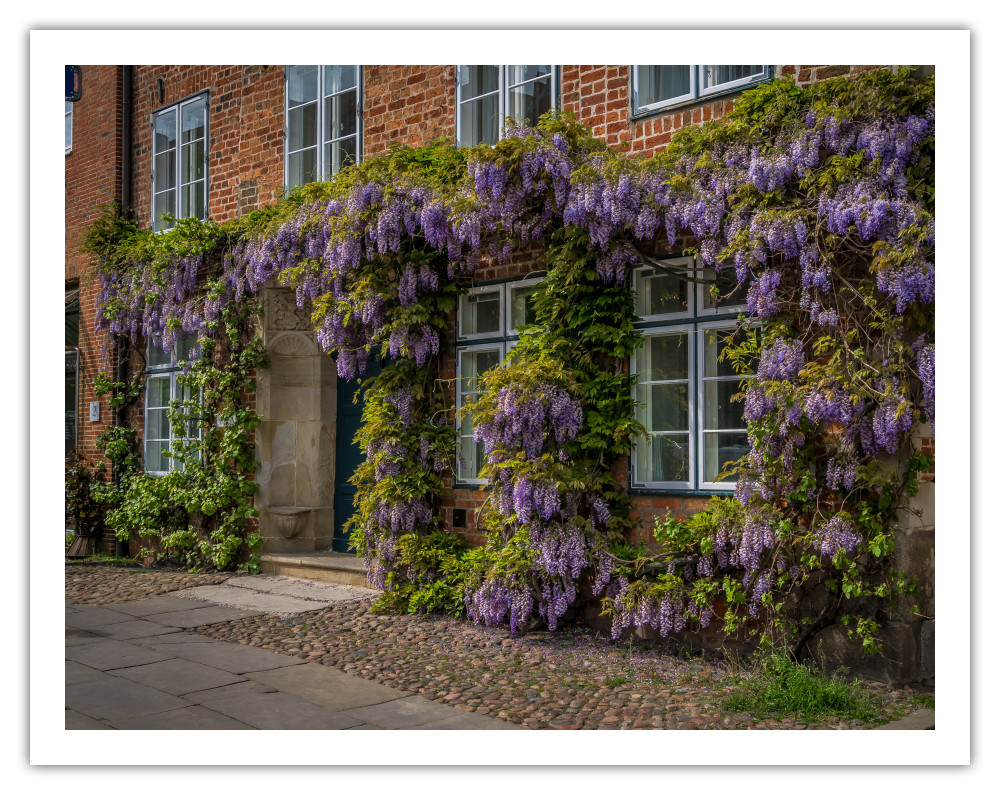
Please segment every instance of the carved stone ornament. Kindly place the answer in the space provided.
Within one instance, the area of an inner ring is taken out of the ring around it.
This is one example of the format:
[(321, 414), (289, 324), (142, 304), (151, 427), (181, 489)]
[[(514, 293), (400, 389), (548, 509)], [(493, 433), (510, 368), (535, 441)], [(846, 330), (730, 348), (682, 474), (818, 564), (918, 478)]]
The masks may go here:
[(276, 330), (307, 330), (311, 328), (309, 311), (297, 308), (294, 296), (291, 292), (274, 292), (271, 298), (271, 327)]

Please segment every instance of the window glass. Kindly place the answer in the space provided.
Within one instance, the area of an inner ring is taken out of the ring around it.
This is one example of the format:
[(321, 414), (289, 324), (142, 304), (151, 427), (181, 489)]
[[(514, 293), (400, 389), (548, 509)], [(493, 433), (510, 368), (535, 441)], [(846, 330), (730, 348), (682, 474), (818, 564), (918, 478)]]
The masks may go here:
[(492, 334), (498, 335), (501, 333), (500, 314), (501, 292), (499, 288), (492, 290), (469, 294), (461, 297), (460, 302), (459, 335), (463, 337)]
[(288, 67), (287, 103), (289, 108), (306, 103), (314, 102), (318, 99), (317, 88), (317, 65), (300, 65)]
[(164, 213), (180, 218), (191, 217), (203, 219), (207, 217), (206, 196), (206, 143), (207, 101), (203, 96), (158, 113), (154, 118), (153, 151), (153, 228), (158, 231), (173, 225), (163, 219)]
[[(490, 347), (481, 347), (459, 350), (459, 380), (457, 402), (459, 407), (472, 403), (479, 397), (481, 376), (488, 370), (501, 364), (502, 347), (497, 345)], [(484, 462), (483, 446), (481, 442), (477, 443), (473, 436), (473, 426), (471, 417), (464, 417), (459, 432), (460, 438), (458, 472), (459, 478), (463, 480), (476, 480)]]
[(686, 315), (689, 311), (690, 290), (688, 281), (675, 275), (660, 272), (650, 268), (637, 271), (636, 278), (636, 313), (641, 317), (647, 317), (671, 314)]
[(738, 88), (765, 79), (769, 73), (766, 65), (640, 65), (633, 68), (633, 85), (634, 111), (653, 110)]
[(73, 103), (67, 100), (65, 103), (65, 148), (68, 153), (72, 146), (72, 129)]
[(329, 179), (345, 166), (358, 161), (360, 132), (359, 125), (360, 67), (353, 65), (291, 66), (287, 69), (286, 108), (286, 184), (289, 189), (320, 179)]
[(325, 87), (325, 95), (328, 95), (347, 90), (357, 86), (357, 68), (353, 65), (324, 66)]
[(170, 353), (164, 352), (159, 337), (150, 337), (147, 341), (144, 430), (143, 438), (145, 471), (162, 475), (179, 464), (170, 455), (171, 451), (176, 454), (183, 443), (200, 438), (201, 429), (196, 415), (178, 426), (172, 426), (168, 411), (172, 400), (191, 401), (196, 394), (191, 386), (183, 386), (178, 379), (182, 363), (197, 357), (197, 337), (186, 335), (178, 339)]
[[(720, 476), (728, 463), (735, 463), (749, 451), (743, 400), (743, 378), (723, 354), (727, 346), (744, 343), (747, 331), (738, 329), (738, 317), (745, 301), (745, 290), (735, 290), (735, 275), (730, 265), (717, 274), (713, 271), (698, 271), (700, 284), (681, 284), (683, 280), (647, 268), (636, 272), (636, 306), (646, 337), (633, 356), (636, 385), (637, 417), (653, 440), (635, 439), (632, 481), (639, 488), (732, 490), (736, 475)], [(712, 286), (718, 286), (729, 297), (718, 301), (711, 296)], [(757, 363), (748, 361), (751, 372)]]
[(460, 65), (458, 69), (458, 113), (457, 134), (459, 146), (492, 145), (498, 142), (505, 119), (511, 116), (517, 123), (537, 124), (541, 115), (553, 108), (555, 67), (551, 65), (474, 66)]
[(539, 290), (537, 285), (511, 287), (511, 331), (515, 330), (519, 327), (534, 324), (536, 320), (536, 313), (530, 299)]
[(701, 272), (701, 279), (711, 283), (704, 286), (702, 292), (700, 306), (701, 310), (713, 310), (736, 309), (746, 306), (748, 282), (738, 286), (734, 267), (727, 266), (720, 272), (709, 270)]
[(460, 101), (465, 101), (492, 92), (499, 91), (499, 66), (460, 66), (459, 95)]
[(681, 99), (693, 95), (692, 68), (688, 65), (636, 66), (636, 90), (639, 107), (654, 105), (658, 103)]
[(763, 76), (764, 65), (706, 65), (701, 67), (703, 75), (703, 86), (707, 88), (720, 86), (731, 82), (748, 80), (753, 77)]

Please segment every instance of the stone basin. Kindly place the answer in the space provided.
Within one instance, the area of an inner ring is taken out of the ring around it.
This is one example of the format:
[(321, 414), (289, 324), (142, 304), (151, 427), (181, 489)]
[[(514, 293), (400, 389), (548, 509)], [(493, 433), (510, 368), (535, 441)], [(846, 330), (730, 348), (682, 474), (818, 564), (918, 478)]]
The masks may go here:
[(274, 526), (282, 536), (288, 539), (294, 538), (300, 534), (307, 524), (308, 516), (312, 509), (308, 507), (284, 506), (276, 506), (263, 509), (272, 517)]

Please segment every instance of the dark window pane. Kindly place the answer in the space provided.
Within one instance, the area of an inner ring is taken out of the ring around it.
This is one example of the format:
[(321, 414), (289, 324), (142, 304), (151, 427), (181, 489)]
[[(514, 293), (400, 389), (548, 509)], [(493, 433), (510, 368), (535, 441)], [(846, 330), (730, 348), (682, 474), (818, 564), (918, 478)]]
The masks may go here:
[(288, 118), (289, 133), (288, 138), (290, 151), (296, 151), (306, 147), (316, 146), (317, 140), (317, 103), (312, 103), (294, 108), (289, 111)]
[(727, 463), (735, 463), (749, 453), (748, 438), (746, 433), (707, 433), (703, 435), (704, 445), (704, 478), (707, 486), (713, 482), (735, 482), (737, 475), (730, 475), (724, 478), (716, 479)]
[(682, 97), (692, 93), (691, 78), (691, 68), (687, 65), (675, 65), (673, 66), (638, 66), (636, 71), (638, 103), (641, 107)]
[(159, 153), (176, 146), (176, 110), (170, 111), (157, 115), (154, 122), (154, 153)]
[(325, 73), (324, 77), (325, 81), (324, 90), (325, 96), (357, 86), (357, 68), (353, 65), (337, 65), (335, 66), (324, 66)]
[(500, 116), (499, 101), (499, 95), (495, 94), (460, 105), (461, 120), (460, 141), (460, 146), (474, 146), (480, 144), (494, 145), (499, 139)]
[(516, 87), (509, 92), (509, 106), (506, 114), (514, 118), (516, 122), (536, 125), (540, 117), (551, 108), (551, 86), (549, 78), (535, 81)]
[(499, 66), (493, 65), (491, 66), (459, 66), (459, 77), (460, 101), (467, 100), (489, 92), (497, 91), (499, 87)]
[(743, 417), (743, 400), (734, 402), (732, 398), (741, 392), (741, 381), (704, 381), (705, 405), (705, 414), (704, 427), (711, 430), (722, 429), (735, 429), (747, 427)]
[(318, 73), (316, 65), (306, 65), (302, 66), (291, 66), (288, 70), (288, 85), (287, 90), (288, 106), (293, 107), (300, 104), (317, 101), (317, 79)]
[(640, 374), (640, 380), (648, 380), (655, 381), (685, 379), (689, 378), (688, 333), (675, 334), (651, 337), (648, 340), (650, 356), (650, 366), (649, 375)]

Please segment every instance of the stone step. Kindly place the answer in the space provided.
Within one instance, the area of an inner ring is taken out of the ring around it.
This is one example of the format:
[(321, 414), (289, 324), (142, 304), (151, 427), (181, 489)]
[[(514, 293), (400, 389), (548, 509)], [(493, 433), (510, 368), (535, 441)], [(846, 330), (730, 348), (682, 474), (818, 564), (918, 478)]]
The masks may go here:
[(368, 585), (363, 560), (352, 554), (327, 551), (304, 553), (280, 553), (272, 552), (262, 553), (260, 559), (262, 573), (293, 577), (321, 582), (364, 587)]

